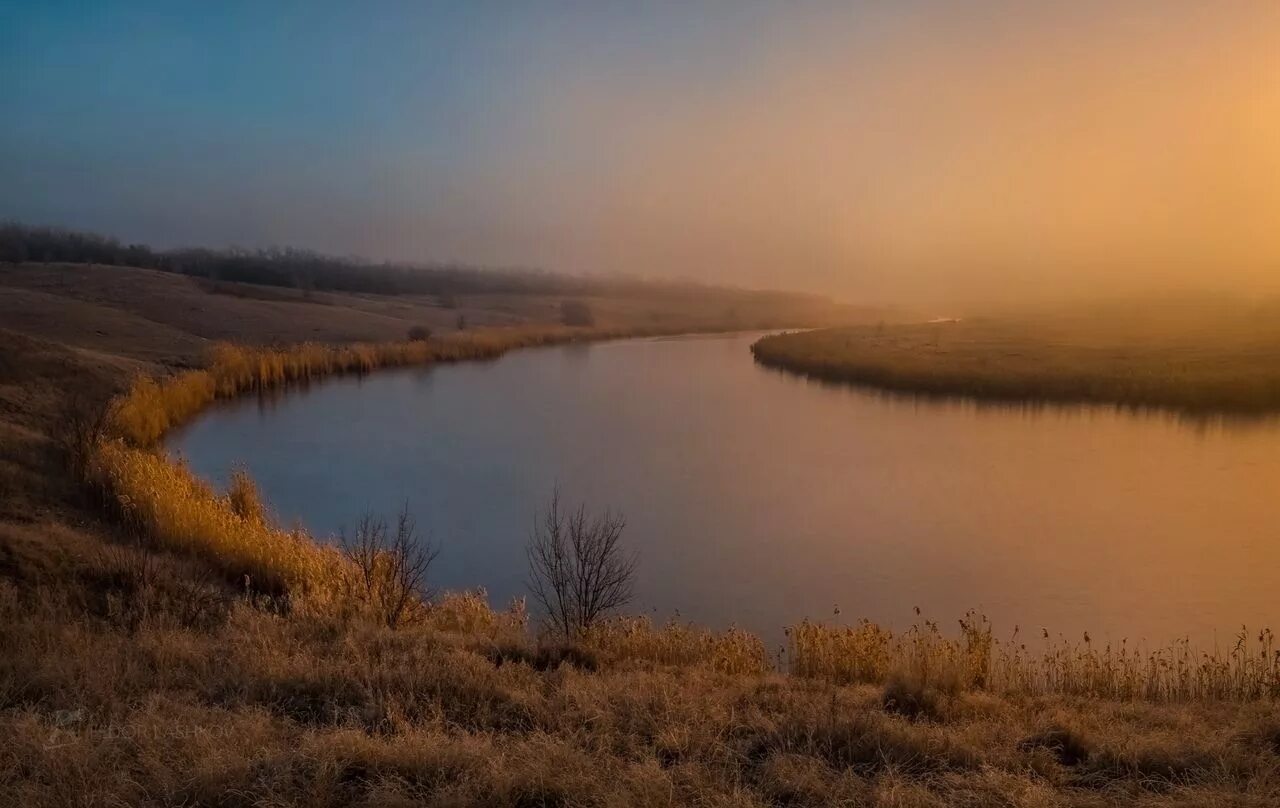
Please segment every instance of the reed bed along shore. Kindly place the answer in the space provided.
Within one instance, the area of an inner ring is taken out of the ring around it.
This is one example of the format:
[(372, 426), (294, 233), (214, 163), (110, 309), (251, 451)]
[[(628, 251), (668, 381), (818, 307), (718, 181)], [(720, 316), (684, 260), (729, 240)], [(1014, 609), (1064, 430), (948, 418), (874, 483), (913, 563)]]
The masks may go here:
[(1151, 648), (1111, 643), (1094, 644), (1086, 633), (1078, 642), (1044, 632), (1041, 637), (997, 639), (987, 618), (972, 611), (960, 619), (954, 636), (942, 631), (937, 622), (922, 619), (898, 634), (865, 620), (847, 626), (822, 625), (806, 621), (787, 629), (790, 673), (841, 683), (878, 683), (897, 678), (932, 692), (983, 691), (1005, 694), (1036, 695), (1056, 694), (1114, 700), (1187, 701), (1272, 699), (1280, 695), (1280, 652), (1270, 629), (1251, 632), (1243, 627), (1227, 650), (1200, 650), (1187, 641)]
[[(162, 435), (216, 400), (341, 373), (367, 373), (381, 367), (492, 358), (514, 348), (624, 335), (616, 331), (551, 327), (471, 332), (427, 341), (342, 346), (304, 345), (285, 350), (218, 345), (207, 368), (179, 373), (164, 380), (140, 379), (111, 407), (106, 430), (85, 467), (90, 484), (129, 527), (161, 549), (196, 555), (247, 590), (287, 600), (290, 608), (337, 614), (360, 611), (353, 599), (351, 561), (337, 549), (299, 530), (272, 524), (248, 476), (237, 474), (232, 491), (219, 493), (155, 447)], [(646, 619), (621, 617), (593, 626), (578, 642), (602, 658), (678, 666), (704, 665), (725, 674), (756, 675), (780, 669), (798, 677), (841, 684), (907, 681), (923, 692), (983, 691), (1028, 695), (1059, 694), (1154, 701), (1251, 700), (1280, 696), (1280, 654), (1269, 631), (1242, 635), (1227, 653), (1203, 653), (1184, 643), (1153, 649), (1093, 645), (1088, 641), (996, 639), (986, 619), (972, 613), (961, 619), (953, 637), (926, 620), (899, 634), (866, 621), (849, 626), (803, 622), (787, 629), (788, 647), (772, 656), (758, 637), (735, 629), (719, 632), (674, 622), (656, 627)], [(522, 607), (496, 612), (474, 594), (463, 599), (453, 595), (445, 612), (423, 603), (421, 613), (437, 621), (450, 614), (452, 630), (465, 633), (483, 625), (491, 637), (523, 634)], [(465, 604), (471, 617), (459, 620), (459, 605)]]
[(510, 350), (580, 341), (597, 341), (632, 336), (647, 336), (659, 333), (639, 329), (586, 327), (532, 326), (463, 331), (425, 340), (341, 345), (304, 344), (285, 348), (262, 348), (223, 343), (213, 346), (206, 368), (182, 372), (165, 379), (140, 378), (116, 403), (111, 416), (111, 434), (136, 447), (153, 447), (167, 431), (187, 421), (216, 400), (342, 374), (364, 374), (382, 368), (497, 358)]

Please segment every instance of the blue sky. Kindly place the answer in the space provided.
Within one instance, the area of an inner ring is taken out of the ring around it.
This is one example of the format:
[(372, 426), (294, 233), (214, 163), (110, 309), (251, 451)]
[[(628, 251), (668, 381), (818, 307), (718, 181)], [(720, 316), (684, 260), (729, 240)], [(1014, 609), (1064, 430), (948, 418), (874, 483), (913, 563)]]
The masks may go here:
[[(518, 208), (537, 205), (519, 198), (520, 168), (504, 182), (494, 176), (498, 165), (509, 171), (518, 150), (526, 166), (558, 160), (556, 123), (544, 115), (570, 71), (578, 84), (600, 67), (662, 82), (697, 83), (696, 74), (734, 51), (722, 37), (750, 11), (746, 5), (710, 14), (637, 13), (638, 5), (413, 3), (4, 3), (0, 36), (0, 87), (4, 108), (16, 112), (0, 130), (0, 213), (27, 220), (97, 228), (162, 243), (267, 243), (295, 239), (328, 249), (408, 257), (518, 261), (538, 259), (467, 241), (468, 230), (480, 237), (492, 228), (521, 231)], [(442, 232), (438, 249), (460, 251), (452, 257), (402, 235), (378, 242), (379, 216)], [(590, 175), (589, 158), (579, 151), (567, 174)]]

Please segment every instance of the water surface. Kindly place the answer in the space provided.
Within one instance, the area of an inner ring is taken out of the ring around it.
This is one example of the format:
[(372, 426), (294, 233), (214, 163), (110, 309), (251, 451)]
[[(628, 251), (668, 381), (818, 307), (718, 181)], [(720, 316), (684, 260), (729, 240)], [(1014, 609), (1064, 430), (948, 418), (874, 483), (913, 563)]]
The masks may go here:
[(404, 501), (444, 549), (433, 571), (436, 586), (453, 589), (484, 586), (496, 604), (524, 593), (525, 544), (536, 511), (558, 483), (565, 497), (624, 512), (627, 542), (641, 553), (635, 610), (719, 625), (737, 624), (776, 639), (782, 626), (804, 617), (845, 622), (862, 615), (898, 627), (911, 623), (913, 606), (948, 622), (970, 608), (983, 609), (1004, 637), (1017, 625), (1027, 630), (1162, 642), (1183, 636), (1224, 645), (1242, 623), (1280, 625), (1280, 425), (1208, 424), (1094, 407), (1025, 409), (903, 400), (849, 387), (825, 385), (755, 365), (748, 349), (758, 334), (627, 341), (520, 351), (493, 362), (401, 370), (330, 380), (305, 390), (218, 406), (169, 441), (202, 474), (222, 484), (234, 463), (246, 464), (283, 521), (298, 519), (319, 535), (353, 526), (366, 506), (391, 516)]

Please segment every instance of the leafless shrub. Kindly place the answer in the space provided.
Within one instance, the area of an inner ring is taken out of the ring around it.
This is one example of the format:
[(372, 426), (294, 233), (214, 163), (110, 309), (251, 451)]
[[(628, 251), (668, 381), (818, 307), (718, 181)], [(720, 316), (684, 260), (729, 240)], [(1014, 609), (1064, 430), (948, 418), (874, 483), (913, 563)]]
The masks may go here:
[(602, 617), (631, 601), (637, 557), (625, 551), (620, 542), (626, 519), (608, 511), (589, 518), (583, 505), (568, 513), (562, 510), (558, 490), (553, 494), (545, 511), (536, 519), (527, 550), (530, 567), (529, 589), (542, 608), (551, 629), (570, 639), (578, 637)]
[(430, 595), (427, 585), (427, 574), (439, 551), (430, 541), (419, 537), (415, 522), (406, 505), (398, 515), (394, 535), (390, 533), (385, 520), (367, 511), (362, 517), (353, 540), (348, 541), (343, 537), (344, 552), (356, 568), (356, 579), (351, 587), (353, 595), (367, 606), (373, 615), (393, 629), (404, 623)]
[(431, 329), (421, 325), (417, 325), (408, 329), (407, 335), (408, 341), (419, 342), (424, 342), (430, 339), (432, 333)]

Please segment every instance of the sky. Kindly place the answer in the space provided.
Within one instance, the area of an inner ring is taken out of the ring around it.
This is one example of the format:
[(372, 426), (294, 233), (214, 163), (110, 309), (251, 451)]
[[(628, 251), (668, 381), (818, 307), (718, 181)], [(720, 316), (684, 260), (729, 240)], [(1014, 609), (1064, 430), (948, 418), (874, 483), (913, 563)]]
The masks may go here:
[(846, 0), (842, 2), (580, 2), (156, 3), (0, 2), (0, 218), (94, 230), (160, 246), (294, 246), (371, 258), (544, 268), (575, 273), (614, 273), (821, 292), (852, 301), (978, 300), (1128, 292), (1151, 288), (1280, 291), (1280, 4), (1273, 0), (1002, 2), (995, 0)]

